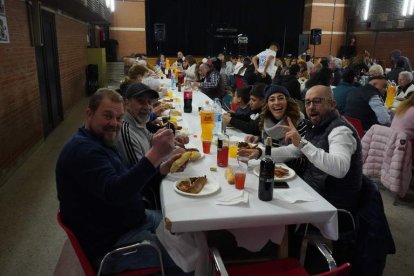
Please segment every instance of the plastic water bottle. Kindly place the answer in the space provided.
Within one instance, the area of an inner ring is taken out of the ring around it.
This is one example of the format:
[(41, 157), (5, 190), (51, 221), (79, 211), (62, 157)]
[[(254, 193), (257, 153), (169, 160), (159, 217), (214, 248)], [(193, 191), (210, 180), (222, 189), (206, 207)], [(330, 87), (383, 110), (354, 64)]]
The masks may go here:
[(176, 86), (176, 80), (174, 70), (171, 70), (171, 87), (173, 90)]
[(214, 101), (213, 109), (214, 113), (214, 130), (213, 132), (215, 136), (216, 136), (222, 132), (222, 109), (220, 101), (218, 98), (215, 98)]

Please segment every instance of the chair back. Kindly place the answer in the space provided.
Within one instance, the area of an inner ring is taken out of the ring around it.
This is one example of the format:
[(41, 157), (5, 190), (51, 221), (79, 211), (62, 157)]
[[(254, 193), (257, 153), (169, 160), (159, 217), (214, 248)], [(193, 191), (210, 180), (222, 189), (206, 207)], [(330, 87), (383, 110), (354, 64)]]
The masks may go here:
[(352, 125), (353, 125), (357, 132), (360, 138), (362, 138), (364, 136), (364, 132), (363, 128), (362, 123), (359, 119), (347, 116), (342, 116)]
[(237, 75), (235, 75), (235, 84), (236, 88), (242, 88), (246, 86), (244, 81), (242, 77)]
[(93, 267), (82, 248), (78, 240), (72, 231), (64, 224), (62, 220), (60, 210), (57, 215), (57, 219), (59, 224), (64, 230), (68, 236), (69, 239), (81, 264), (86, 276), (95, 276), (96, 272)]

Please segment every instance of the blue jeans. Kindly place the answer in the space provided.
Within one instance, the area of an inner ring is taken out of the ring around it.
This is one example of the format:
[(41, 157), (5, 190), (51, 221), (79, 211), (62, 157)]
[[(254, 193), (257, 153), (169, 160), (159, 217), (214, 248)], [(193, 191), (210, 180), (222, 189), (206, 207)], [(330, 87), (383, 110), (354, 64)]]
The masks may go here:
[[(156, 235), (155, 231), (162, 219), (162, 215), (160, 211), (150, 210), (145, 210), (146, 217), (145, 220), (141, 226), (130, 231), (121, 237), (115, 245), (115, 247), (119, 247), (145, 240), (151, 241), (157, 244), (162, 253), (164, 269), (165, 269), (166, 275), (191, 275), (194, 273), (184, 273), (174, 262), (160, 243)], [(112, 274), (128, 270), (132, 270), (142, 268), (155, 267), (159, 266), (159, 258), (157, 252), (151, 247), (142, 247), (135, 253), (122, 256), (116, 256), (108, 260), (103, 269), (103, 274)]]

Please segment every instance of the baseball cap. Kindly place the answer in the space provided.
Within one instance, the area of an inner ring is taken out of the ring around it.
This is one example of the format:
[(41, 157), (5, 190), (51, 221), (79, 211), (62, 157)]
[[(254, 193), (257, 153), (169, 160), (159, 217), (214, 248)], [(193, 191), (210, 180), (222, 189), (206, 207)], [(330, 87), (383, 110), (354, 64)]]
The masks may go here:
[(157, 99), (159, 96), (158, 92), (157, 92), (146, 85), (142, 83), (133, 83), (127, 88), (125, 96), (128, 99), (133, 97), (137, 97), (141, 96), (146, 93), (152, 97), (153, 99)]

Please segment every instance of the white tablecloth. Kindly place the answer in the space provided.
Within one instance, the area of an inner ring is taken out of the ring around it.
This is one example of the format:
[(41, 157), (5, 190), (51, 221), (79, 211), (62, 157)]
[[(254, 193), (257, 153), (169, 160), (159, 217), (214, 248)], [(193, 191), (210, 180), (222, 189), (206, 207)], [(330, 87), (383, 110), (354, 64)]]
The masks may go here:
[[(167, 175), (161, 186), (161, 199), (163, 215), (172, 222), (172, 231), (177, 233), (226, 229), (233, 233), (239, 245), (251, 251), (258, 251), (270, 240), (280, 244), (283, 237), (285, 226), (290, 224), (311, 223), (318, 227), (326, 238), (333, 240), (338, 239), (337, 220), (337, 210), (302, 180), (297, 176), (287, 181), (290, 187), (300, 187), (318, 200), (310, 202), (289, 203), (274, 199), (268, 202), (258, 200), (258, 177), (252, 173), (253, 167), (259, 164), (258, 160), (251, 160), (245, 183), (245, 189), (249, 194), (249, 202), (245, 204), (226, 206), (216, 204), (217, 199), (235, 190), (234, 185), (229, 185), (224, 177), (224, 168), (218, 167), (216, 172), (211, 172), (209, 167), (217, 167), (216, 159), (216, 147), (213, 143), (210, 154), (206, 154), (201, 160), (189, 163), (183, 174), (191, 176), (207, 175), (208, 179), (219, 183), (221, 189), (210, 196), (198, 197), (184, 196), (173, 190), (177, 179)], [(183, 113), (183, 121), (178, 123), (190, 130), (190, 144), (201, 150), (200, 131), (200, 121), (198, 109), (208, 97), (200, 92), (193, 92), (193, 112), (189, 114)], [(236, 130), (228, 130), (228, 134), (244, 137), (244, 134)], [(174, 92), (181, 101), (177, 106), (182, 107), (182, 93)], [(229, 158), (229, 165), (236, 165), (238, 161)], [(192, 135), (197, 134), (197, 139)]]

